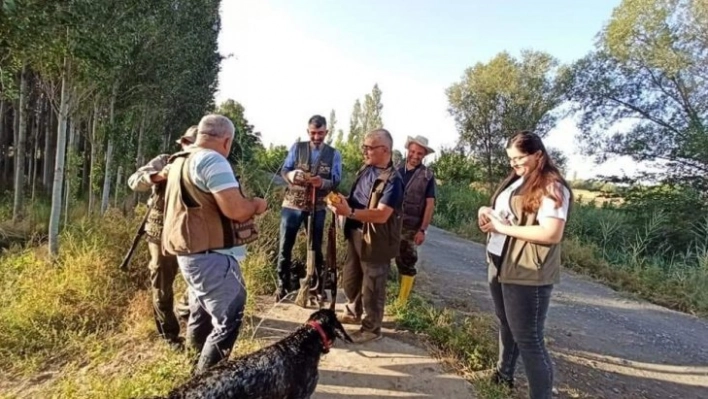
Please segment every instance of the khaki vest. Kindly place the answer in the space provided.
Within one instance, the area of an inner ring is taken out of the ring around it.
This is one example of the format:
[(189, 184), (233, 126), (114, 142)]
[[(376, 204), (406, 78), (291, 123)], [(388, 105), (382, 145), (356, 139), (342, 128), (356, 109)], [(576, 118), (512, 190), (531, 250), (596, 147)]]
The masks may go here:
[(406, 185), (403, 206), (403, 228), (413, 230), (419, 230), (422, 224), (426, 202), (426, 189), (428, 184), (433, 177), (433, 173), (423, 165), (416, 169), (411, 178)]
[[(298, 143), (295, 154), (295, 168), (317, 175), (324, 179), (331, 180), (335, 152), (334, 148), (324, 143), (321, 146), (318, 160), (311, 160), (311, 150), (310, 141)], [(311, 193), (306, 187), (298, 186), (289, 186), (286, 191), (282, 205), (289, 208), (293, 208), (305, 211), (309, 211), (311, 207)], [(315, 210), (325, 209), (326, 205), (324, 199), (329, 192), (328, 190), (317, 189), (315, 193)]]
[[(361, 253), (361, 260), (365, 262), (374, 263), (387, 263), (398, 255), (400, 247), (402, 220), (402, 209), (400, 206), (393, 209), (393, 212), (385, 223), (381, 224), (368, 223), (364, 223), (362, 228), (363, 238)], [(397, 178), (401, 178), (391, 162), (387, 169), (383, 170), (374, 182), (369, 196), (368, 209), (373, 209), (377, 208), (385, 188), (387, 184), (391, 184)], [(359, 170), (352, 188), (352, 192), (359, 180), (366, 167)]]
[(204, 192), (195, 186), (189, 176), (189, 164), (193, 158), (193, 154), (202, 150), (198, 147), (172, 155), (168, 163), (172, 164), (169, 170), (165, 196), (165, 213), (162, 240), (163, 251), (175, 255), (183, 255), (201, 253), (211, 250), (230, 248), (243, 245), (255, 240), (258, 236), (253, 220), (242, 223), (231, 220), (222, 214), (214, 197), (211, 193)]
[[(561, 257), (561, 243), (549, 245), (533, 243), (508, 236), (504, 248), (501, 270), (496, 269), (487, 253), (487, 260), (490, 265), (488, 275), (490, 281), (497, 275), (499, 283), (533, 286), (556, 284), (560, 282)], [(518, 225), (525, 226), (538, 225), (535, 213), (524, 213), (523, 208), (523, 197), (518, 194), (519, 188), (511, 196), (511, 209), (518, 221)], [(567, 216), (570, 216), (570, 208)]]

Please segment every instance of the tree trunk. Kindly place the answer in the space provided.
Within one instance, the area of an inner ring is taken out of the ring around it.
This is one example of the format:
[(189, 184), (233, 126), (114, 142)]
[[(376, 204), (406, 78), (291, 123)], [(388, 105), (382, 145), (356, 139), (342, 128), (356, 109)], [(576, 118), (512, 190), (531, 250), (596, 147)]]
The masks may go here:
[(106, 156), (105, 170), (101, 209), (101, 214), (104, 214), (108, 207), (109, 203), (111, 179), (110, 180), (111, 174), (110, 173), (112, 164), (113, 142), (112, 134), (114, 129), (114, 118), (115, 104), (118, 87), (118, 83), (114, 84), (109, 113), (109, 121), (110, 131), (108, 139), (108, 144)]
[(27, 133), (27, 101), (28, 97), (27, 88), (27, 67), (24, 66), (20, 76), (21, 82), (20, 86), (19, 109), (19, 126), (18, 139), (15, 145), (15, 169), (14, 190), (13, 213), (12, 221), (14, 223), (18, 221), (21, 215), (22, 209), (22, 203), (24, 196), (26, 139)]
[(91, 145), (90, 156), (89, 188), (89, 198), (88, 213), (91, 214), (94, 210), (96, 199), (94, 188), (96, 184), (97, 174), (97, 168), (96, 164), (98, 159), (98, 149), (99, 147), (97, 134), (98, 116), (99, 111), (98, 100), (94, 104), (94, 111), (92, 117), (90, 147)]
[(119, 194), (121, 191), (123, 168), (122, 166), (119, 166), (117, 171), (116, 182), (114, 197), (114, 207), (118, 207)]
[(56, 136), (52, 133), (55, 121), (55, 114), (51, 104), (47, 103), (46, 106), (46, 110), (47, 114), (46, 119), (43, 164), (43, 184), (45, 193), (50, 192), (52, 179), (52, 173), (54, 165), (56, 146)]
[(67, 121), (69, 135), (68, 144), (68, 150), (66, 156), (66, 162), (68, 162), (65, 168), (65, 177), (64, 177), (66, 185), (65, 190), (65, 198), (64, 225), (68, 226), (69, 210), (69, 204), (73, 202), (72, 189), (72, 182), (75, 178), (75, 169), (74, 156), (76, 151), (75, 148), (75, 139), (76, 133), (75, 124), (72, 117)]
[(142, 115), (141, 122), (140, 121), (138, 140), (137, 147), (136, 162), (135, 166), (136, 170), (144, 164), (143, 144), (145, 127), (147, 116), (147, 109), (145, 109)]
[[(5, 170), (7, 163), (6, 141), (5, 134), (5, 101), (0, 96), (0, 170)], [(0, 181), (0, 188), (6, 183), (4, 181)], [(2, 180), (2, 176), (0, 176), (0, 180)]]
[(49, 254), (52, 259), (56, 259), (59, 247), (58, 236), (61, 213), (61, 209), (62, 193), (64, 177), (64, 167), (66, 144), (66, 123), (68, 111), (68, 91), (66, 79), (66, 75), (68, 72), (68, 63), (65, 57), (61, 87), (61, 97), (59, 111), (57, 118), (58, 122), (56, 158), (55, 163), (52, 194), (51, 214), (49, 224)]
[(38, 162), (40, 152), (39, 145), (40, 140), (41, 124), (43, 113), (43, 107), (44, 103), (41, 98), (37, 98), (35, 109), (33, 129), (33, 145), (31, 165), (31, 169), (32, 173), (30, 174), (31, 200), (33, 204), (36, 198), (36, 189), (39, 161)]

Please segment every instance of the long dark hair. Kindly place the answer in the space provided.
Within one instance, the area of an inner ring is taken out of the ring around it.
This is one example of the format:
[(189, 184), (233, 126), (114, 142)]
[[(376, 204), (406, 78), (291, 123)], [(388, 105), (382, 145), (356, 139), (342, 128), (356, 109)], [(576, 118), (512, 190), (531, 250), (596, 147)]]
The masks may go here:
[[(558, 183), (567, 188), (570, 194), (569, 202), (572, 203), (573, 199), (572, 190), (551, 158), (541, 139), (537, 134), (525, 130), (517, 132), (508, 139), (505, 148), (508, 149), (513, 147), (525, 155), (530, 155), (540, 152), (540, 156), (536, 168), (528, 173), (519, 193), (523, 196), (522, 204), (524, 212), (531, 213), (537, 213), (543, 197), (549, 197), (553, 199), (557, 208), (562, 206), (564, 198), (564, 191), (555, 189)], [(519, 178), (513, 169), (499, 187), (492, 198), (492, 207), (500, 193)]]

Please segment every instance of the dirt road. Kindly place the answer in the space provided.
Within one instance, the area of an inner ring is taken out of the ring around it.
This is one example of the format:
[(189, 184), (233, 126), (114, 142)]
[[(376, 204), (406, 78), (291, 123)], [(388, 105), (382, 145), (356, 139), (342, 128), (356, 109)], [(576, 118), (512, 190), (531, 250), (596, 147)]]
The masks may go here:
[[(319, 368), (319, 382), (313, 399), (405, 398), (426, 398), (469, 399), (475, 397), (472, 386), (461, 377), (445, 372), (439, 362), (431, 357), (425, 350), (396, 339), (397, 333), (385, 327), (384, 336), (381, 340), (361, 345), (347, 344), (338, 340), (328, 354), (324, 356)], [(271, 297), (265, 297), (260, 303), (258, 317), (264, 321), (256, 331), (256, 338), (273, 341), (287, 335), (303, 324), (315, 309), (303, 309), (291, 303), (284, 303), (273, 306)], [(341, 293), (337, 303), (343, 304), (346, 300)], [(356, 326), (346, 326), (348, 330), (354, 331)]]
[[(555, 287), (546, 327), (549, 344), (555, 362), (556, 384), (561, 397), (622, 399), (631, 398), (663, 399), (678, 398), (708, 398), (708, 323), (704, 320), (622, 295), (585, 277), (565, 272), (560, 284)], [(430, 228), (426, 242), (421, 249), (421, 267), (423, 274), (416, 283), (417, 290), (426, 290), (442, 305), (463, 311), (476, 310), (492, 313), (492, 305), (486, 282), (486, 267), (483, 246), (460, 238), (442, 230)], [(516, 378), (524, 377), (520, 369)]]

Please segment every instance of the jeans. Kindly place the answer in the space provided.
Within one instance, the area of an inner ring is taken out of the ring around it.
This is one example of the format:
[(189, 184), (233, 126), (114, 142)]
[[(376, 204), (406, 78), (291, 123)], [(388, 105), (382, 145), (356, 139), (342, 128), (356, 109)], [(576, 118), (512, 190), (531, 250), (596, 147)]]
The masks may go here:
[[(521, 355), (529, 385), (531, 399), (552, 399), (553, 377), (553, 368), (550, 356), (545, 346), (544, 337), (544, 325), (549, 307), (553, 285), (535, 286), (526, 286), (500, 283), (495, 277), (489, 285), (496, 315), (500, 323), (499, 334), (499, 357), (497, 365), (497, 372), (505, 379), (512, 381), (517, 359)], [(499, 257), (491, 256), (495, 262)]]
[[(277, 264), (278, 286), (281, 290), (290, 291), (291, 287), (290, 281), (292, 252), (298, 232), (303, 224), (307, 225), (309, 213), (294, 209), (286, 208), (282, 208), (281, 215), (278, 262)], [(321, 275), (324, 261), (322, 250), (323, 234), (326, 215), (326, 209), (315, 211), (313, 225), (313, 243), (315, 251), (315, 263), (317, 271), (317, 275)]]
[(199, 354), (195, 371), (200, 372), (228, 357), (238, 336), (242, 321), (247, 295), (239, 264), (232, 256), (212, 252), (177, 257), (180, 268), (189, 287), (190, 316), (187, 325), (187, 341)]

